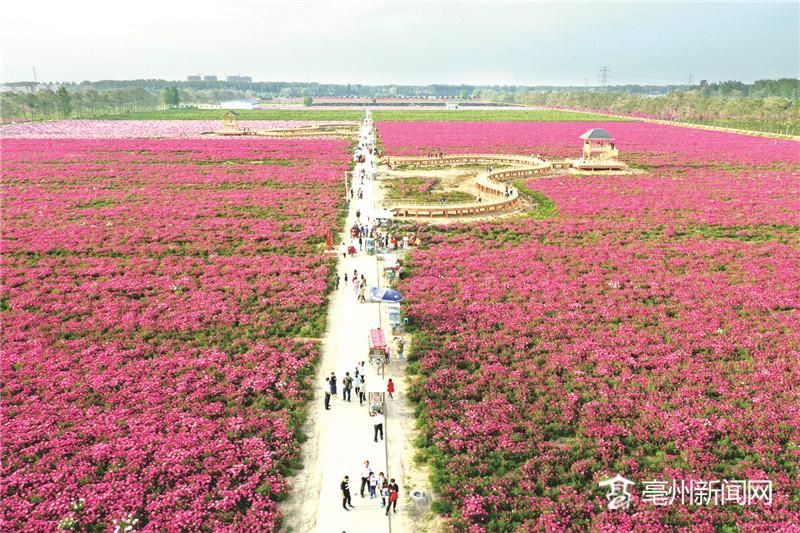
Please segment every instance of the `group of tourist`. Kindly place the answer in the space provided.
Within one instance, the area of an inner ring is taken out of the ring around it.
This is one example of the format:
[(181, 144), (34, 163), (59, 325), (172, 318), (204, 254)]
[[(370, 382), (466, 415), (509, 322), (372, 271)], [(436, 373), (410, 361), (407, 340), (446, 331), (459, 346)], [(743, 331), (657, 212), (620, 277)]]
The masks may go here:
[[(347, 371), (342, 381), (342, 400), (348, 402), (352, 399), (353, 388), (361, 406), (366, 400), (366, 375), (365, 362), (357, 364), (352, 375)], [(338, 398), (338, 386), (336, 373), (332, 371), (330, 375), (325, 378), (325, 384), (323, 388), (325, 410), (331, 410), (330, 403), (331, 397)], [(392, 392), (395, 388), (392, 384)]]
[[(347, 370), (341, 380), (342, 402), (351, 402), (353, 389), (361, 407), (366, 401), (369, 410), (373, 441), (378, 444), (378, 439), (384, 440), (385, 418), (383, 401), (371, 406), (367, 393), (366, 362), (361, 360), (352, 370)], [(380, 498), (380, 506), (387, 517), (391, 511), (397, 512), (397, 501), (399, 497), (399, 486), (394, 478), (390, 478), (383, 472), (374, 472), (369, 461), (365, 461), (360, 473), (361, 480), (359, 491), (360, 497), (372, 500)], [(349, 245), (342, 241), (341, 250), (345, 259), (355, 251), (372, 250), (371, 245), (367, 246), (367, 239), (374, 239), (377, 250), (389, 247), (393, 239), (396, 247), (397, 241), (378, 229), (378, 224), (362, 214), (363, 202), (359, 202), (351, 207), (355, 212), (355, 221), (350, 230)], [(371, 123), (366, 120), (364, 125), (357, 154), (369, 155), (359, 162), (355, 175), (360, 178), (361, 182), (356, 191), (350, 191), (350, 198), (363, 200), (365, 195), (369, 198), (369, 185), (366, 180), (374, 179), (374, 146), (371, 142)], [(335, 284), (338, 289), (341, 285), (341, 281), (352, 286), (359, 302), (366, 302), (367, 279), (364, 273), (348, 267), (335, 276)], [(346, 475), (341, 479), (339, 487), (342, 495), (342, 508), (347, 511), (353, 508), (350, 476)], [(332, 372), (325, 380), (325, 409), (331, 409), (330, 397), (338, 398), (337, 375)], [(386, 384), (385, 393), (393, 400), (396, 391), (394, 381), (390, 378)], [(402, 341), (399, 346), (395, 337), (395, 350), (402, 352)]]
[[(380, 494), (381, 502), (381, 508), (385, 508), (385, 515), (388, 516), (390, 511), (397, 512), (397, 501), (399, 497), (399, 486), (394, 478), (388, 479), (382, 471), (376, 476), (370, 464), (369, 460), (365, 460), (360, 476), (361, 476), (360, 494), (361, 498), (365, 498), (365, 490), (370, 499), (376, 499)], [(340, 485), (343, 498), (342, 507), (347, 511), (355, 507), (352, 503), (352, 497), (349, 482), (349, 476), (345, 475)]]

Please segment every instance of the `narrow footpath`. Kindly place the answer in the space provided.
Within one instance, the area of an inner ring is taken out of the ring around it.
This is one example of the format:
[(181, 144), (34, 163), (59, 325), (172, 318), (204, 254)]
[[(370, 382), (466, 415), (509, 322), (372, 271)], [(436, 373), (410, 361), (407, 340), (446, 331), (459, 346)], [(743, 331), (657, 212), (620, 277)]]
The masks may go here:
[[(349, 229), (359, 222), (367, 225), (377, 207), (374, 176), (377, 162), (368, 150), (361, 150), (366, 156), (366, 162), (356, 163), (352, 180), (353, 197), (350, 204), (344, 231), (333, 247), (338, 253), (337, 269), (341, 284), (331, 297), (326, 335), (322, 344), (322, 354), (315, 389), (313, 404), (309, 407), (307, 429), (308, 439), (302, 448), (304, 469), (289, 481), (293, 492), (284, 506), (284, 530), (296, 533), (317, 531), (321, 533), (400, 532), (399, 519), (404, 513), (402, 505), (407, 488), (403, 486), (403, 480), (387, 469), (387, 440), (373, 441), (374, 427), (367, 400), (361, 406), (354, 388), (349, 402), (344, 400), (343, 383), (347, 371), (352, 378), (358, 362), (365, 361), (366, 385), (383, 384), (383, 380), (369, 361), (369, 332), (381, 326), (381, 305), (370, 302), (367, 290), (367, 303), (358, 303), (358, 292), (352, 281), (353, 274), (364, 275), (368, 287), (381, 285), (378, 257), (359, 250), (357, 238), (354, 243), (357, 253), (343, 257), (342, 244), (351, 245)], [(394, 476), (401, 490), (397, 513), (386, 516), (379, 496), (371, 499), (367, 489), (361, 497), (361, 474), (366, 460), (376, 476), (383, 472), (388, 480)], [(368, 112), (359, 132), (359, 145), (366, 148), (375, 142), (370, 116)], [(325, 378), (335, 373), (337, 380), (337, 396), (330, 399), (330, 411), (324, 408)], [(400, 425), (387, 396), (384, 440)], [(340, 486), (344, 476), (348, 476), (353, 508), (345, 511)], [(367, 176), (362, 182), (360, 177), (362, 168)], [(391, 340), (386, 324), (382, 326)], [(387, 365), (386, 372), (390, 372), (393, 365)], [(346, 272), (348, 283), (342, 281)], [(357, 197), (361, 188), (362, 198)]]

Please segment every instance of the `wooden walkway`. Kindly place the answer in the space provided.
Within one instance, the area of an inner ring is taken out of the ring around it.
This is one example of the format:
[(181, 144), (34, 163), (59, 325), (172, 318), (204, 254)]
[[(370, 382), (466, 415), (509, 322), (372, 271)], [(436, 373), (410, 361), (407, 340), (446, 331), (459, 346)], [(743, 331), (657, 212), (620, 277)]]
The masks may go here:
[(511, 194), (506, 196), (507, 182), (520, 178), (533, 177), (549, 174), (557, 170), (600, 171), (627, 171), (627, 165), (618, 161), (574, 160), (545, 160), (538, 157), (509, 154), (443, 154), (425, 157), (387, 157), (385, 163), (391, 167), (426, 167), (468, 165), (496, 165), (518, 167), (510, 169), (479, 173), (475, 179), (475, 187), (489, 197), (488, 201), (453, 204), (419, 204), (403, 202), (387, 207), (398, 217), (410, 218), (457, 217), (497, 213), (516, 209), (522, 204), (517, 187), (508, 187)]
[[(471, 164), (517, 166), (521, 168), (479, 173), (475, 179), (475, 187), (489, 198), (485, 201), (454, 204), (423, 204), (403, 203), (388, 207), (396, 216), (408, 218), (427, 217), (458, 217), (497, 213), (516, 209), (522, 204), (516, 187), (505, 185), (510, 181), (518, 178), (536, 176), (548, 173), (554, 168), (550, 163), (535, 157), (501, 154), (453, 154), (431, 157), (388, 157), (386, 163), (392, 166), (403, 166), (422, 167)], [(510, 194), (506, 194), (507, 188)]]

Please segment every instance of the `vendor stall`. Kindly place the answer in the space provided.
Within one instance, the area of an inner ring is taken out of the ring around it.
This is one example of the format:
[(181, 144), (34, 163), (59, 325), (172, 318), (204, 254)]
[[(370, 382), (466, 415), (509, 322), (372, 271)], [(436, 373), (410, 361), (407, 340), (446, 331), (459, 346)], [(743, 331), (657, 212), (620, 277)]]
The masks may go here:
[(369, 341), (369, 359), (371, 364), (377, 369), (381, 369), (388, 360), (388, 344), (383, 330), (379, 328), (370, 330)]

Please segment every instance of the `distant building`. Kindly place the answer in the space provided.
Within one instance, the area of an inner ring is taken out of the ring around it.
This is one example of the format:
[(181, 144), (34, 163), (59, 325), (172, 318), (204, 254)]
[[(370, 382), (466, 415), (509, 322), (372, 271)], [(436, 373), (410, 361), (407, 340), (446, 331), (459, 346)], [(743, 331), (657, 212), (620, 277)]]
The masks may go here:
[(587, 160), (613, 160), (617, 158), (619, 154), (615, 146), (613, 137), (605, 130), (601, 128), (595, 128), (584, 133), (580, 138), (584, 141), (583, 148), (582, 159)]
[(198, 82), (202, 81), (202, 77), (199, 75), (191, 75), (187, 76), (187, 81), (190, 82)]
[(203, 81), (208, 82), (214, 82), (218, 81), (218, 79), (216, 75), (204, 75), (203, 77)]
[(198, 109), (221, 109), (221, 105), (219, 104), (197, 104), (196, 107)]
[(232, 76), (227, 76), (226, 80), (229, 82), (246, 83), (252, 83), (252, 77), (250, 76), (230, 75)]
[(220, 103), (220, 109), (227, 109), (231, 110), (235, 109), (242, 110), (257, 109), (259, 103), (259, 99), (242, 99), (236, 100), (224, 101)]

